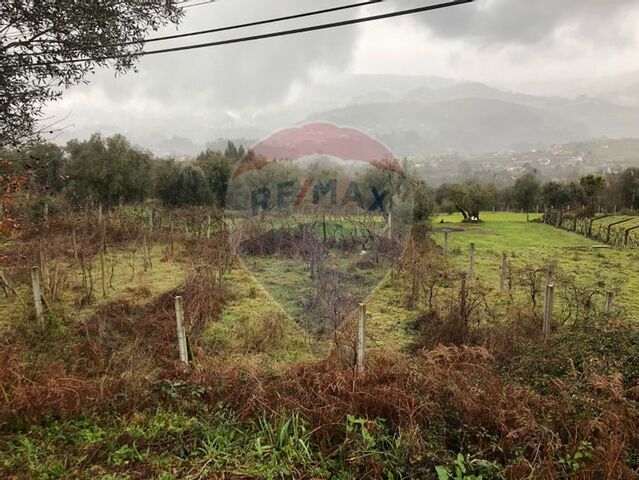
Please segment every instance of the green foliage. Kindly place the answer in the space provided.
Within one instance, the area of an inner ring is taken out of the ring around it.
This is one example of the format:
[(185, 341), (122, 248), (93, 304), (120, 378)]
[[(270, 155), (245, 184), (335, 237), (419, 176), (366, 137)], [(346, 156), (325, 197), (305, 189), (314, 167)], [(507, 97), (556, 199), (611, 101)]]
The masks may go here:
[(410, 445), (404, 442), (400, 434), (392, 432), (386, 421), (380, 418), (373, 420), (358, 417), (348, 414), (346, 428), (347, 439), (345, 444), (348, 448), (346, 453), (355, 459), (354, 464), (358, 469), (366, 471), (369, 467), (383, 472), (382, 478), (391, 479), (407, 478), (422, 473), (418, 465), (413, 465), (409, 457), (409, 451)]
[(628, 168), (620, 176), (619, 183), (620, 205), (629, 206), (633, 208), (639, 208), (639, 168)]
[(210, 150), (200, 153), (196, 159), (196, 163), (203, 171), (206, 177), (210, 191), (217, 206), (224, 208), (226, 197), (228, 187), (229, 179), (234, 167), (234, 157), (230, 158)]
[(567, 184), (552, 181), (544, 184), (541, 189), (541, 198), (542, 202), (546, 207), (553, 208), (562, 209), (573, 202), (577, 201), (578, 202), (582, 201), (585, 195), (581, 186), (575, 183)]
[(141, 453), (134, 442), (132, 445), (125, 444), (120, 447), (109, 455), (109, 462), (116, 466), (123, 466), (144, 461), (148, 457), (148, 453)]
[(513, 188), (513, 197), (517, 206), (526, 212), (530, 212), (535, 206), (537, 202), (540, 189), (540, 184), (534, 173), (528, 173), (517, 179)]
[(565, 328), (556, 333), (547, 344), (537, 345), (533, 343), (521, 345), (516, 361), (504, 366), (511, 376), (519, 381), (524, 381), (543, 393), (553, 389), (552, 378), (566, 378), (576, 373), (583, 373), (585, 369), (593, 369), (602, 374), (611, 374), (619, 371), (623, 376), (624, 383), (628, 388), (639, 382), (639, 332), (632, 325), (618, 324), (609, 324), (603, 319), (598, 322)]
[[(263, 415), (253, 421), (241, 422), (235, 413), (220, 406), (210, 411), (200, 411), (197, 417), (178, 411), (168, 411), (160, 408), (153, 412), (141, 412), (132, 418), (80, 418), (64, 422), (52, 421), (18, 434), (2, 447), (3, 455), (0, 461), (0, 474), (7, 475), (17, 474), (25, 478), (56, 479), (61, 478), (120, 478), (122, 469), (144, 471), (149, 478), (178, 478), (193, 479), (222, 472), (234, 472), (240, 476), (267, 478), (298, 478), (307, 473), (316, 478), (330, 477), (333, 472), (343, 479), (345, 473), (336, 462), (324, 459), (311, 440), (311, 434), (305, 421), (296, 413), (283, 413), (274, 420)], [(91, 458), (90, 469), (84, 461)]]
[[(178, 23), (182, 11), (169, 2), (60, 2), (56, 1), (40, 2), (34, 6), (26, 2), (0, 2), (0, 31), (4, 33), (0, 38), (0, 96), (2, 103), (0, 114), (0, 146), (23, 144), (38, 137), (41, 133), (53, 134), (53, 125), (38, 125), (42, 109), (47, 102), (58, 99), (65, 88), (84, 82), (87, 75), (95, 71), (96, 66), (109, 66), (123, 73), (133, 68), (136, 58), (134, 54), (139, 52), (139, 39), (148, 37), (149, 33), (170, 22)], [(85, 57), (92, 60), (77, 62), (67, 61)], [(20, 36), (6, 35), (7, 32), (20, 32)]]
[(425, 182), (416, 179), (412, 184), (413, 202), (413, 222), (416, 224), (421, 224), (429, 222), (434, 210), (434, 201), (432, 192)]
[(465, 183), (447, 185), (441, 188), (440, 197), (442, 196), (452, 202), (457, 210), (463, 215), (465, 221), (469, 221), (473, 218), (479, 220), (481, 211), (493, 204), (496, 193), (494, 186), (489, 186), (470, 181)]
[(201, 168), (188, 165), (181, 170), (178, 180), (177, 188), (174, 194), (178, 205), (209, 205), (212, 201), (212, 194), (205, 175)]
[[(568, 181), (564, 182), (550, 181), (541, 184), (536, 177), (536, 172), (528, 173), (517, 179), (514, 184), (498, 185), (498, 184), (470, 182), (463, 183), (443, 184), (436, 189), (435, 200), (441, 213), (451, 213), (456, 210), (468, 216), (473, 207), (473, 195), (480, 210), (494, 209), (498, 211), (511, 210), (515, 208), (530, 211), (537, 206), (560, 210), (564, 210), (571, 206), (575, 209), (586, 206), (592, 213), (600, 204), (609, 210), (639, 209), (639, 169), (632, 167), (618, 173), (612, 173), (605, 177), (588, 175), (577, 181)], [(471, 187), (475, 184), (482, 188)]]
[(154, 195), (166, 206), (177, 206), (175, 193), (178, 187), (180, 174), (180, 166), (173, 160), (159, 160), (153, 165), (154, 189)]
[(66, 172), (69, 178), (69, 183), (66, 190), (69, 196), (78, 203), (92, 200), (108, 205), (114, 205), (120, 202), (130, 202), (143, 201), (151, 191), (151, 155), (131, 145), (126, 138), (121, 135), (115, 135), (104, 140), (99, 134), (93, 134), (89, 140), (81, 142), (73, 139), (66, 145), (69, 156)]
[(564, 457), (559, 459), (558, 463), (565, 466), (569, 473), (572, 475), (577, 473), (583, 469), (589, 461), (593, 459), (594, 448), (591, 442), (581, 441), (575, 453), (567, 455)]
[(596, 205), (605, 186), (605, 181), (603, 177), (599, 176), (592, 175), (588, 175), (580, 178), (580, 184), (584, 191), (588, 202), (588, 207), (591, 212), (594, 212)]
[(439, 480), (485, 480), (503, 478), (501, 475), (501, 467), (495, 463), (476, 459), (470, 461), (460, 453), (459, 453), (453, 462), (453, 467), (441, 466), (437, 466), (435, 469)]
[(61, 191), (65, 184), (65, 177), (64, 173), (66, 162), (63, 149), (52, 143), (38, 143), (31, 146), (16, 150), (5, 152), (8, 158), (14, 173), (27, 175), (30, 181), (29, 186), (29, 190), (42, 194), (52, 194)]
[(239, 150), (232, 141), (227, 142), (227, 147), (224, 153), (224, 157), (236, 161), (241, 160), (246, 154), (244, 147), (241, 145)]
[(209, 184), (203, 170), (199, 167), (191, 164), (179, 165), (173, 160), (159, 162), (155, 168), (155, 192), (157, 197), (164, 205), (171, 206), (208, 205), (212, 203), (213, 197)]

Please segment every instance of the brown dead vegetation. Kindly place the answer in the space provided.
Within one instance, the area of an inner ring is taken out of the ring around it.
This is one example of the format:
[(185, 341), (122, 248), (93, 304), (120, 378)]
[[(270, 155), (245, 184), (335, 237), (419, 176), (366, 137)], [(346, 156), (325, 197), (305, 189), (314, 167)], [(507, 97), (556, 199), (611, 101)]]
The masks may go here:
[(526, 386), (506, 381), (491, 354), (485, 349), (477, 347), (439, 347), (433, 350), (423, 350), (408, 358), (388, 352), (375, 354), (369, 359), (367, 374), (357, 379), (353, 370), (330, 360), (293, 366), (273, 380), (265, 379), (260, 371), (228, 370), (205, 364), (187, 377), (189, 381), (208, 387), (206, 397), (210, 403), (222, 402), (233, 406), (245, 416), (269, 411), (274, 415), (284, 410), (301, 412), (310, 422), (317, 442), (326, 452), (345, 441), (343, 426), (348, 415), (369, 419), (383, 418), (402, 432), (421, 432), (412, 447), (414, 456), (422, 455), (427, 446), (422, 443), (428, 432), (444, 431), (441, 448), (456, 451), (472, 449), (482, 452), (482, 457), (506, 466), (506, 478), (525, 478), (535, 470), (535, 478), (565, 478), (568, 473), (556, 461), (576, 452), (583, 441), (593, 444), (593, 459), (575, 478), (636, 478), (626, 463), (627, 455), (639, 446), (639, 420), (636, 403), (630, 399), (618, 375), (603, 375), (588, 371), (573, 378), (554, 381), (555, 393), (541, 396)]
[[(516, 382), (504, 373), (503, 365), (486, 348), (448, 346), (421, 350), (408, 357), (389, 352), (377, 352), (369, 355), (366, 374), (358, 377), (354, 370), (333, 359), (292, 365), (268, 376), (260, 367), (224, 365), (196, 345), (197, 359), (194, 367), (185, 369), (173, 361), (174, 324), (168, 313), (172, 296), (162, 296), (145, 309), (122, 302), (109, 304), (88, 323), (75, 356), (84, 356), (84, 362), (72, 365), (56, 362), (35, 366), (24, 361), (25, 348), (18, 343), (6, 344), (0, 355), (0, 407), (5, 429), (12, 418), (28, 418), (35, 420), (49, 414), (68, 415), (109, 409), (131, 414), (146, 406), (179, 401), (163, 392), (158, 382), (201, 388), (201, 406), (223, 403), (231, 406), (245, 418), (265, 413), (277, 417), (282, 411), (297, 411), (310, 422), (316, 443), (327, 453), (347, 440), (343, 426), (348, 415), (371, 420), (382, 418), (394, 429), (411, 434), (410, 453), (417, 459), (427, 449), (481, 452), (482, 457), (505, 466), (506, 479), (526, 478), (534, 471), (534, 478), (567, 478), (569, 471), (557, 460), (574, 454), (585, 441), (592, 445), (592, 458), (574, 478), (585, 479), (614, 478), (633, 479), (635, 474), (627, 464), (629, 455), (639, 447), (639, 416), (632, 388), (626, 388), (620, 373), (603, 373), (589, 366), (550, 381), (553, 390), (543, 395), (524, 383)], [(118, 351), (109, 350), (108, 339), (119, 338)], [(366, 461), (366, 471), (377, 471), (372, 457)], [(433, 434), (439, 440), (435, 446), (423, 443)]]

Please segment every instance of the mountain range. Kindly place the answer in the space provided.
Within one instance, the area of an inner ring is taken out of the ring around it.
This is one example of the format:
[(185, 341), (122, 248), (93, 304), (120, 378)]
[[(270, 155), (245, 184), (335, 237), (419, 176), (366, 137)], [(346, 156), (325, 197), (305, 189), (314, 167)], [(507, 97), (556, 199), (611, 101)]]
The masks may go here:
[(384, 92), (377, 95), (377, 101), (366, 102), (356, 101), (346, 106), (312, 114), (306, 119), (310, 121), (324, 121), (362, 129), (386, 143), (396, 154), (412, 156), (449, 152), (479, 153), (502, 150), (519, 150), (600, 137), (639, 137), (639, 106), (623, 105), (607, 100), (582, 95), (572, 99), (554, 96), (538, 96), (501, 90), (481, 83), (460, 83), (438, 88), (424, 86), (404, 92)]
[[(519, 91), (473, 82), (461, 82), (434, 76), (370, 75), (345, 74), (332, 78), (310, 82), (285, 104), (272, 106), (263, 111), (252, 112), (249, 117), (230, 112), (212, 109), (207, 123), (207, 115), (191, 118), (187, 115), (181, 119), (183, 129), (174, 133), (159, 131), (150, 126), (138, 125), (134, 131), (121, 131), (135, 142), (161, 155), (193, 155), (205, 148), (222, 148), (229, 139), (247, 147), (276, 131), (313, 122), (330, 122), (339, 126), (359, 129), (384, 143), (398, 156), (419, 157), (454, 152), (462, 154), (542, 148), (557, 144), (607, 137), (614, 138), (639, 138), (639, 72), (632, 72), (618, 77), (593, 80), (576, 80), (550, 84), (523, 84), (518, 86)], [(86, 133), (97, 130), (107, 134), (119, 131), (116, 126), (85, 124)]]

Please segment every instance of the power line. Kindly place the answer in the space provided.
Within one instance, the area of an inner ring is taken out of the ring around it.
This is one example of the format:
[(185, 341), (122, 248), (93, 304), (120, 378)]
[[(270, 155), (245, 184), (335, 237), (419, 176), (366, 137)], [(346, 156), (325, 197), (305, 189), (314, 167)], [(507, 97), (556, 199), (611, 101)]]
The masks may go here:
[(181, 8), (185, 9), (195, 7), (204, 5), (212, 3), (216, 1), (217, 0), (205, 0), (198, 3), (188, 5), (181, 7)]
[[(195, 0), (184, 0), (182, 1), (178, 1), (173, 3), (173, 5), (177, 6), (182, 9), (184, 9), (208, 4), (213, 3), (218, 0), (203, 0), (193, 4), (188, 4), (190, 2)], [(183, 4), (187, 4), (187, 5), (182, 6)]]
[[(351, 4), (323, 9), (268, 19), (233, 25), (229, 26), (171, 35), (164, 36), (141, 40), (131, 41), (106, 45), (103, 47), (117, 47), (142, 44), (161, 41), (172, 40), (189, 37), (234, 30), (256, 26), (320, 15), (374, 4), (383, 2), (383, 0), (367, 0), (357, 3)], [(68, 53), (68, 51), (57, 50), (59, 51), (41, 52), (31, 54), (27, 53), (20, 53), (9, 56), (11, 57), (29, 57), (44, 54), (52, 55)], [(185, 6), (180, 8), (186, 8), (190, 6), (196, 6), (214, 2), (215, 0), (208, 0), (205, 2)], [(179, 4), (187, 2), (179, 2)]]
[[(382, 2), (384, 0), (368, 0), (362, 2), (318, 10), (263, 20), (212, 29), (198, 31), (152, 38), (145, 40), (144, 43), (176, 39), (212, 33), (216, 33), (238, 29), (262, 25), (284, 21), (314, 16), (350, 9)], [(120, 45), (126, 45), (135, 44), (141, 42), (127, 42)]]
[(248, 42), (272, 38), (287, 36), (352, 25), (385, 19), (404, 16), (472, 3), (476, 0), (453, 0), (447, 2), (381, 14), (335, 22), (328, 23), (256, 35), (211, 42), (141, 52), (136, 54), (121, 54), (103, 57), (89, 57), (38, 63), (32, 64), (32, 66), (42, 66), (97, 61), (102, 61), (120, 58), (144, 56), (176, 52)]

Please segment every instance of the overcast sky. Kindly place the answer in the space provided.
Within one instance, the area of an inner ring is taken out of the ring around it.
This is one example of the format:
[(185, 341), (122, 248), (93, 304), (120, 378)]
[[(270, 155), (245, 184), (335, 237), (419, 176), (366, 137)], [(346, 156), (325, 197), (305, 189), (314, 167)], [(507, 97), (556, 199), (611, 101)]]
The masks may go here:
[[(91, 85), (72, 88), (48, 110), (58, 118), (68, 115), (67, 123), (74, 123), (62, 138), (85, 135), (92, 130), (119, 131), (136, 136), (160, 134), (170, 136), (174, 133), (201, 141), (228, 128), (253, 125), (270, 112), (287, 113), (293, 119), (310, 88), (318, 82), (332, 81), (353, 73), (443, 76), (460, 81), (479, 81), (511, 89), (577, 95), (602, 84), (601, 79), (614, 78), (608, 82), (613, 88), (616, 75), (639, 70), (639, 3), (635, 0), (476, 0), (476, 2), (443, 10), (349, 27), (251, 43), (148, 57), (140, 61), (138, 71), (116, 79), (108, 70), (90, 77)], [(343, 4), (335, 0), (219, 0), (213, 3), (190, 8), (178, 31), (191, 31)], [(386, 0), (381, 4), (325, 16), (321, 22), (435, 3), (431, 0)], [(239, 33), (231, 32), (160, 45), (169, 46), (228, 38)], [(292, 27), (321, 21), (316, 18), (282, 25)], [(272, 30), (272, 26), (245, 30), (246, 34)]]

